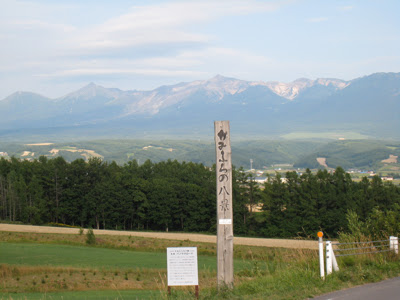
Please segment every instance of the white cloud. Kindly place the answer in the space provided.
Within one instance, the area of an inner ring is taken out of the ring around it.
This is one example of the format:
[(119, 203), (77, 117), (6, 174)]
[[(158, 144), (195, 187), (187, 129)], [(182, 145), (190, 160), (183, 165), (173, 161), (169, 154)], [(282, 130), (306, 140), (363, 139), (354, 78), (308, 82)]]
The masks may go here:
[(37, 76), (43, 78), (53, 79), (57, 78), (67, 80), (77, 77), (98, 81), (107, 78), (111, 80), (114, 78), (143, 76), (149, 78), (153, 76), (160, 78), (176, 78), (177, 81), (186, 81), (209, 78), (219, 73), (228, 76), (254, 80), (270, 68), (273, 63), (270, 59), (245, 51), (240, 51), (235, 49), (219, 47), (209, 47), (204, 49), (183, 51), (177, 55), (165, 57), (156, 57), (137, 59), (121, 59), (117, 58), (70, 61), (58, 66), (57, 70), (46, 71), (47, 68), (41, 69)]
[(88, 28), (83, 28), (78, 36), (71, 36), (68, 43), (76, 45), (80, 51), (85, 49), (91, 51), (100, 52), (104, 49), (144, 45), (149, 44), (178, 43), (188, 42), (189, 43), (206, 43), (215, 37), (195, 32), (189, 28), (193, 25), (205, 23), (212, 20), (226, 16), (241, 15), (259, 12), (272, 11), (278, 9), (282, 4), (282, 2), (268, 2), (235, 0), (237, 1), (195, 1), (167, 2), (163, 4), (144, 6), (138, 6), (132, 7), (128, 13), (112, 18), (101, 24)]
[[(162, 4), (137, 6), (131, 7), (125, 14), (110, 16), (95, 24), (69, 24), (56, 6), (44, 8), (41, 4), (7, 0), (14, 8), (15, 13), (9, 12), (2, 22), (7, 25), (4, 33), (0, 27), (0, 38), (6, 46), (0, 49), (0, 66), (3, 71), (24, 72), (29, 79), (60, 80), (65, 79), (99, 77), (104, 76), (111, 78), (139, 75), (148, 76), (186, 78), (206, 77), (218, 73), (224, 73), (224, 68), (231, 69), (233, 60), (238, 65), (255, 65), (264, 59), (238, 50), (219, 46), (217, 35), (202, 32), (202, 25), (225, 17), (275, 11), (287, 1), (266, 2), (253, 0), (213, 1), (186, 1), (164, 2)], [(74, 8), (67, 7), (69, 14)]]
[(45, 30), (61, 32), (69, 32), (73, 31), (77, 28), (76, 27), (69, 25), (65, 24), (61, 24), (51, 23), (39, 20), (31, 19), (26, 19), (20, 20), (16, 19), (18, 20), (13, 20), (9, 22), (9, 26), (13, 26), (17, 29), (23, 29), (32, 31), (33, 30)]
[(125, 68), (81, 68), (77, 69), (73, 69), (56, 72), (52, 74), (42, 74), (37, 77), (58, 77), (81, 76), (90, 76), (113, 75), (117, 76), (120, 75), (131, 75), (160, 76), (165, 77), (188, 76), (192, 77), (195, 76), (204, 76), (205, 72), (199, 72), (187, 70), (177, 70), (163, 69), (143, 68), (145, 69), (135, 68), (131, 69)]
[[(183, 81), (208, 78), (218, 74), (250, 80), (291, 80), (297, 77), (317, 76), (352, 77), (356, 68), (367, 70), (367, 64), (349, 64), (362, 58), (352, 56), (354, 51), (343, 54), (343, 44), (351, 49), (363, 42), (362, 59), (387, 55), (394, 55), (398, 45), (397, 31), (381, 30), (384, 23), (370, 19), (371, 27), (354, 26), (349, 31), (337, 33), (327, 29), (322, 36), (319, 30), (306, 32), (309, 26), (330, 22), (335, 29), (338, 19), (330, 12), (349, 11), (356, 9), (351, 5), (330, 4), (323, 8), (314, 6), (315, 1), (265, 0), (195, 0), (191, 1), (179, 0), (174, 1), (156, 0), (150, 2), (134, 1), (143, 4), (131, 7), (127, 1), (102, 2), (96, 5), (91, 1), (0, 0), (0, 79), (3, 84), (0, 90), (0, 99), (16, 89), (23, 89), (36, 91), (53, 89), (52, 95), (59, 94), (58, 88), (62, 85), (63, 92), (79, 86), (91, 81), (122, 88), (146, 88)], [(368, 70), (385, 71), (400, 65), (397, 58), (372, 62)], [(325, 43), (335, 45), (339, 51), (323, 52)], [(383, 15), (389, 8), (376, 5), (377, 12)], [(397, 28), (398, 20), (393, 18), (389, 20), (393, 24), (392, 28)], [(357, 34), (361, 32), (370, 32), (372, 27), (378, 34)], [(357, 9), (366, 7), (360, 2)], [(381, 45), (378, 49), (367, 45)]]

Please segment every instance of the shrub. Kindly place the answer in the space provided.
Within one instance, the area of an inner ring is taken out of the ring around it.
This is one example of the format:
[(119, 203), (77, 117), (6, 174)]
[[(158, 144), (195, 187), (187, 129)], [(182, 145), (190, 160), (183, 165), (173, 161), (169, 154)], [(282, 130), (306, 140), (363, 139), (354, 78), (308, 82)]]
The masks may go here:
[(384, 240), (389, 238), (389, 236), (397, 236), (400, 231), (400, 206), (396, 204), (392, 210), (383, 211), (376, 207), (371, 212), (364, 222), (360, 220), (357, 214), (353, 211), (349, 210), (346, 215), (348, 226), (348, 232), (343, 232), (339, 233), (339, 238), (340, 242), (362, 242), (374, 240)]
[(96, 239), (92, 228), (89, 228), (86, 234), (86, 243), (89, 245), (95, 245), (96, 243)]

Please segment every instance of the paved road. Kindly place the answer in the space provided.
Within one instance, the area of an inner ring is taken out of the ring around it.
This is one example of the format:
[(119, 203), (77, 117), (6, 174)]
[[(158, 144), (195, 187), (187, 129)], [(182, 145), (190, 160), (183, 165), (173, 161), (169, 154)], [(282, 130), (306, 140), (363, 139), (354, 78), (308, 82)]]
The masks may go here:
[(313, 298), (315, 300), (349, 300), (347, 299), (356, 300), (396, 300), (400, 299), (400, 277), (389, 279), (381, 282), (368, 284), (340, 291), (334, 292)]
[[(141, 232), (126, 231), (104, 230), (94, 230), (95, 235), (125, 235), (164, 239), (175, 240), (188, 240), (197, 242), (216, 243), (216, 235), (195, 234), (185, 233)], [(289, 248), (302, 249), (318, 249), (318, 241), (304, 240), (276, 239), (254, 238), (234, 237), (234, 244), (241, 245), (256, 246)], [(73, 228), (51, 227), (26, 225), (0, 224), (0, 231), (26, 232), (45, 233), (79, 234), (79, 229)]]

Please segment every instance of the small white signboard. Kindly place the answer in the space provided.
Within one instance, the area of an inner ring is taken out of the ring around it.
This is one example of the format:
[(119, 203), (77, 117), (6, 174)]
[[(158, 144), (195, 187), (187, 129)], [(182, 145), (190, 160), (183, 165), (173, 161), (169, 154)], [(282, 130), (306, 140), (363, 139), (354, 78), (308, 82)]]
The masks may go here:
[(168, 282), (168, 286), (175, 286), (198, 285), (198, 270), (197, 251), (197, 247), (167, 247), (167, 260)]
[(219, 219), (219, 224), (226, 225), (231, 225), (232, 223), (232, 219)]

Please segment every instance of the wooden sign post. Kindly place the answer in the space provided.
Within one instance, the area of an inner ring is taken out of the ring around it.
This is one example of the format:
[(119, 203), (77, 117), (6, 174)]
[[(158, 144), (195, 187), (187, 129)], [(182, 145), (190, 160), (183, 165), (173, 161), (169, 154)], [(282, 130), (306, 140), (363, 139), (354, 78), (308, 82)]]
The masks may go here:
[(214, 121), (216, 152), (216, 159), (217, 213), (217, 279), (218, 287), (225, 286), (229, 288), (233, 288), (233, 223), (232, 200), (232, 172), (231, 153), (230, 134), (229, 121)]

